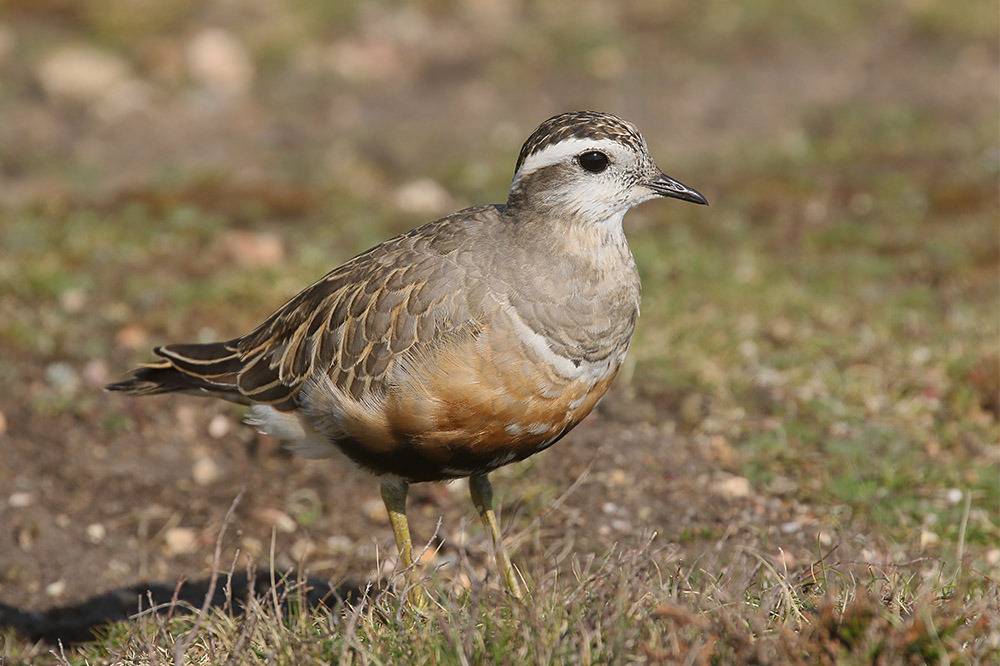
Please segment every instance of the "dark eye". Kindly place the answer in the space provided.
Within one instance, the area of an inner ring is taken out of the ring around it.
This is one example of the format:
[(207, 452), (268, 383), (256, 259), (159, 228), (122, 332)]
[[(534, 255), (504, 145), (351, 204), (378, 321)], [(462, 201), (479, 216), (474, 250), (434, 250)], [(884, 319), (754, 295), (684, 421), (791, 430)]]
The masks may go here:
[(578, 156), (578, 160), (580, 164), (584, 169), (593, 173), (599, 173), (606, 169), (609, 164), (609, 159), (604, 153), (597, 151), (588, 151)]

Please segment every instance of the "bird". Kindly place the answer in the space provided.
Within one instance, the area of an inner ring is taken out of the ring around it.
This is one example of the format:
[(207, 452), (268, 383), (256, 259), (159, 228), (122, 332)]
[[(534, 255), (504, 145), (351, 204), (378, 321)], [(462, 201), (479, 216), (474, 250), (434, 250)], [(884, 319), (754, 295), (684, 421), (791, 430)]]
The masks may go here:
[(222, 342), (169, 344), (152, 349), (158, 359), (137, 367), (128, 379), (107, 385), (106, 389), (140, 396), (175, 392), (220, 398), (249, 406), (247, 421), (309, 459), (342, 455), (377, 478), (404, 572), (413, 570), (413, 548), (406, 513), (409, 484), (468, 478), (471, 500), (491, 541), (498, 571), (513, 598), (524, 599), (521, 580), (503, 546), (489, 473), (551, 447), (591, 412), (610, 387), (628, 351), (640, 308), (640, 279), (622, 225), (626, 211), (656, 197), (707, 205), (705, 196), (662, 172), (651, 158), (645, 140), (633, 123), (604, 112), (577, 111), (559, 114), (541, 122), (520, 149), (506, 203), (470, 207), (396, 236), (345, 262), (290, 299), (249, 333)]

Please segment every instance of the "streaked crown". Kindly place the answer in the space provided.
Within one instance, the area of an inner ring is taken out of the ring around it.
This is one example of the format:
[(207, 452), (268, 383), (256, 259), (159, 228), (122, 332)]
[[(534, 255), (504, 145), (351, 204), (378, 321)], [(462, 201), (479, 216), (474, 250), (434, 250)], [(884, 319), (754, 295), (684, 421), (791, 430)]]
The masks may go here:
[(539, 125), (522, 146), (515, 169), (515, 174), (519, 171), (526, 160), (549, 146), (571, 139), (610, 139), (628, 146), (638, 153), (643, 153), (647, 151), (645, 140), (634, 125), (612, 114), (590, 111), (577, 111), (564, 113), (550, 118)]

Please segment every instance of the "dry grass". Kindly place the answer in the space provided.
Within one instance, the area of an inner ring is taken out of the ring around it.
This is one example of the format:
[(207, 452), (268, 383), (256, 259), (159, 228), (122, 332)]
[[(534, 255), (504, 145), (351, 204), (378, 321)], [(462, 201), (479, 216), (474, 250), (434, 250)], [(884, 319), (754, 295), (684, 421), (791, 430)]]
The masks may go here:
[[(899, 563), (869, 563), (842, 559), (850, 547), (844, 543), (794, 573), (776, 569), (763, 554), (746, 548), (730, 553), (723, 542), (698, 562), (683, 562), (676, 547), (657, 545), (660, 539), (651, 538), (636, 546), (616, 548), (600, 556), (578, 554), (572, 543), (556, 542), (544, 560), (545, 566), (531, 571), (532, 596), (524, 605), (509, 601), (462, 559), (454, 566), (430, 573), (426, 586), (432, 603), (420, 612), (400, 602), (393, 587), (403, 579), (398, 575), (347, 604), (331, 598), (318, 608), (308, 604), (306, 582), (293, 576), (268, 593), (250, 592), (245, 600), (198, 608), (179, 603), (137, 613), (133, 621), (102, 629), (98, 643), (69, 652), (37, 646), (7, 654), (5, 663), (99, 664), (475, 664), (646, 663), (839, 664), (988, 663), (1000, 656), (1000, 623), (996, 582), (975, 571), (946, 571), (948, 564), (932, 557)], [(455, 585), (455, 579), (471, 581), (468, 587)]]
[[(212, 605), (184, 593), (100, 631), (93, 642), (54, 647), (1, 629), (1, 664), (564, 663), (972, 664), (1000, 662), (1000, 424), (1000, 243), (997, 234), (1000, 145), (996, 9), (982, 2), (702, 3), (510, 2), (314, 3), (143, 2), (144, 12), (113, 0), (19, 0), (0, 19), (0, 381), (0, 582), (0, 610), (34, 618), (113, 589), (128, 597), (139, 580), (170, 589), (182, 577), (218, 576)], [(629, 215), (625, 225), (644, 281), (643, 312), (626, 369), (609, 399), (556, 449), (498, 472), (509, 542), (533, 592), (527, 604), (513, 604), (500, 593), (464, 496), (446, 487), (413, 488), (413, 532), (426, 538), (442, 515), (426, 586), (433, 603), (423, 614), (400, 606), (378, 558), (392, 542), (387, 528), (363, 508), (378, 491), (325, 463), (303, 463), (237, 426), (238, 409), (178, 399), (127, 402), (104, 397), (96, 387), (147, 357), (151, 344), (239, 334), (312, 279), (369, 245), (458, 206), (503, 198), (519, 140), (548, 114), (580, 106), (619, 112), (640, 124), (661, 167), (709, 195), (712, 207), (647, 206)], [(128, 71), (119, 96), (67, 99), (41, 84), (40, 65), (56, 48), (80, 43), (103, 49)], [(215, 26), (241, 44), (257, 75), (242, 96), (220, 96), (187, 65), (188, 49), (203, 29)], [(323, 581), (376, 580), (362, 598), (315, 607)], [(191, 548), (170, 550), (164, 535), (178, 528)], [(230, 520), (225, 508), (243, 484), (249, 489)], [(192, 469), (205, 462), (215, 476), (199, 482)]]

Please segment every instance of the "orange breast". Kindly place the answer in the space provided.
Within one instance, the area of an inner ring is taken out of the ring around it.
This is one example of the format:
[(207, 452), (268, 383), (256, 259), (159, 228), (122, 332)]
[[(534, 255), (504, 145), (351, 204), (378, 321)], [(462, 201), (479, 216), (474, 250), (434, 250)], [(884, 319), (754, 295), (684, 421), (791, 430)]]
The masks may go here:
[(428, 480), (463, 476), (484, 472), (528, 456), (548, 446), (581, 421), (608, 389), (618, 369), (617, 363), (584, 378), (565, 378), (516, 340), (497, 340), (488, 334), (451, 347), (413, 364), (402, 381), (390, 390), (385, 407), (386, 424), (394, 444), (381, 455), (393, 472), (411, 480)]

